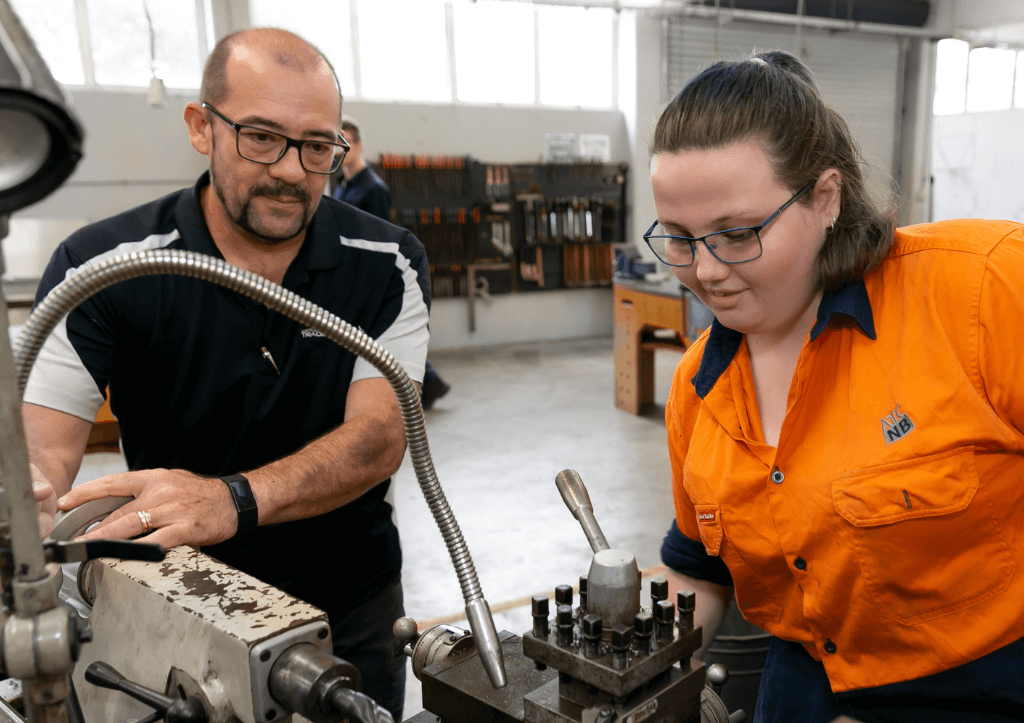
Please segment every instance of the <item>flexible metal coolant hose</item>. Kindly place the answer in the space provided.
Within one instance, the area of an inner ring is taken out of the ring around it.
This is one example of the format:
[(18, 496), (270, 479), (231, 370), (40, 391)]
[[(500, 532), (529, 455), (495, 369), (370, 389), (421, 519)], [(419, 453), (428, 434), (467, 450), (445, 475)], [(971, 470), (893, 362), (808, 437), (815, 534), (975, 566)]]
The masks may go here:
[(468, 617), (482, 660), (493, 685), (500, 688), (507, 683), (496, 630), (486, 601), (483, 596), (469, 551), (437, 478), (429, 450), (419, 394), (414, 384), (389, 352), (360, 330), (315, 304), (259, 276), (212, 257), (187, 251), (162, 249), (130, 253), (85, 266), (54, 288), (30, 315), (17, 341), (14, 352), (20, 394), (24, 394), (30, 371), (45, 340), (63, 317), (92, 295), (119, 282), (144, 276), (160, 274), (180, 275), (206, 280), (236, 291), (309, 328), (322, 333), (331, 340), (368, 361), (385, 376), (393, 388), (401, 408), (407, 444), (419, 484), (447, 546), (461, 586)]

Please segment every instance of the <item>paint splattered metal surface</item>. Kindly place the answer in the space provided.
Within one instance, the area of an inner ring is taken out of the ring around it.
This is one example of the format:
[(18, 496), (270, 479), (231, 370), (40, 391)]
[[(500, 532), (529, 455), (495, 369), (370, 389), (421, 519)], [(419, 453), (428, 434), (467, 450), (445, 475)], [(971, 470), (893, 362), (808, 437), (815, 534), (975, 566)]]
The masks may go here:
[[(99, 688), (84, 681), (84, 668), (100, 659), (120, 671), (127, 679), (163, 693), (166, 689), (173, 669), (179, 678), (191, 679), (206, 692), (212, 709), (210, 723), (254, 723), (259, 717), (253, 711), (254, 681), (260, 674), (251, 664), (250, 653), (255, 645), (283, 636), (290, 637), (318, 627), (326, 629), (326, 616), (322, 611), (217, 561), (195, 549), (182, 547), (170, 550), (164, 562), (100, 561), (91, 564), (94, 604), (90, 618), (95, 640), (84, 647), (73, 678), (87, 719), (117, 723), (137, 721), (153, 711), (120, 692)], [(330, 638), (326, 633), (314, 642), (330, 651)], [(276, 719), (298, 723), (300, 717)]]
[(317, 619), (327, 620), (322, 611), (246, 574), (240, 572), (192, 548), (180, 547), (169, 551), (166, 559), (160, 563), (142, 563), (134, 561), (111, 561), (108, 567), (180, 606), (212, 622), (225, 632), (251, 644), (257, 643), (280, 632)]

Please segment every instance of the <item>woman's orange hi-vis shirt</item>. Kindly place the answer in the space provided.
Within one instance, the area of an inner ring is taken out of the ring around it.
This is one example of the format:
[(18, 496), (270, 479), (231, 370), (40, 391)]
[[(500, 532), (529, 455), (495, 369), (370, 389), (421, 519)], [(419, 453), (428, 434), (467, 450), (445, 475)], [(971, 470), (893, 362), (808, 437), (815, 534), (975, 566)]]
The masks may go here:
[(826, 295), (798, 360), (777, 449), (764, 443), (746, 344), (741, 335), (717, 324), (686, 353), (677, 369), (666, 413), (678, 526), (685, 536), (702, 541), (708, 554), (721, 557), (732, 573), (738, 606), (747, 619), (783, 639), (800, 642), (823, 664), (835, 693), (909, 680), (959, 666), (1024, 637), (1024, 226), (1007, 222), (951, 221), (899, 229), (890, 255), (860, 283)]

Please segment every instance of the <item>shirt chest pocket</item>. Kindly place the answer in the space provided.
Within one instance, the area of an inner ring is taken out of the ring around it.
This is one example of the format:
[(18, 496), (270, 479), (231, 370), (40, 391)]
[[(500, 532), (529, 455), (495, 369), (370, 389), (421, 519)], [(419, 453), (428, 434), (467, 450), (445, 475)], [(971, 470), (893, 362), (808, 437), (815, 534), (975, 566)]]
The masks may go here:
[(684, 487), (693, 505), (701, 541), (709, 555), (720, 556), (729, 569), (733, 578), (737, 603), (745, 619), (757, 625), (766, 626), (778, 622), (782, 616), (783, 604), (779, 593), (781, 576), (786, 574), (785, 563), (773, 548), (758, 550), (757, 542), (761, 537), (760, 533), (738, 522), (736, 514), (731, 521), (723, 520), (723, 508), (717, 501), (720, 493), (704, 478), (694, 474), (691, 469), (684, 469)]
[(858, 471), (837, 477), (832, 486), (832, 500), (837, 513), (850, 523), (843, 532), (855, 551), (867, 588), (880, 612), (888, 618), (910, 625), (957, 612), (997, 595), (1007, 588), (1015, 563), (987, 499), (977, 497), (979, 482), (973, 447), (964, 447), (911, 460)]

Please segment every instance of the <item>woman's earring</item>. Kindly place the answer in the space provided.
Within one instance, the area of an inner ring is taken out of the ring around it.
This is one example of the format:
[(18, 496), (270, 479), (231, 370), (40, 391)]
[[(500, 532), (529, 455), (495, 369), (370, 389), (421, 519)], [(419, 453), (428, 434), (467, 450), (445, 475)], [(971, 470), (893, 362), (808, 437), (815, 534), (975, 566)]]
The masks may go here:
[(837, 220), (835, 216), (831, 217), (831, 230), (834, 231)]

